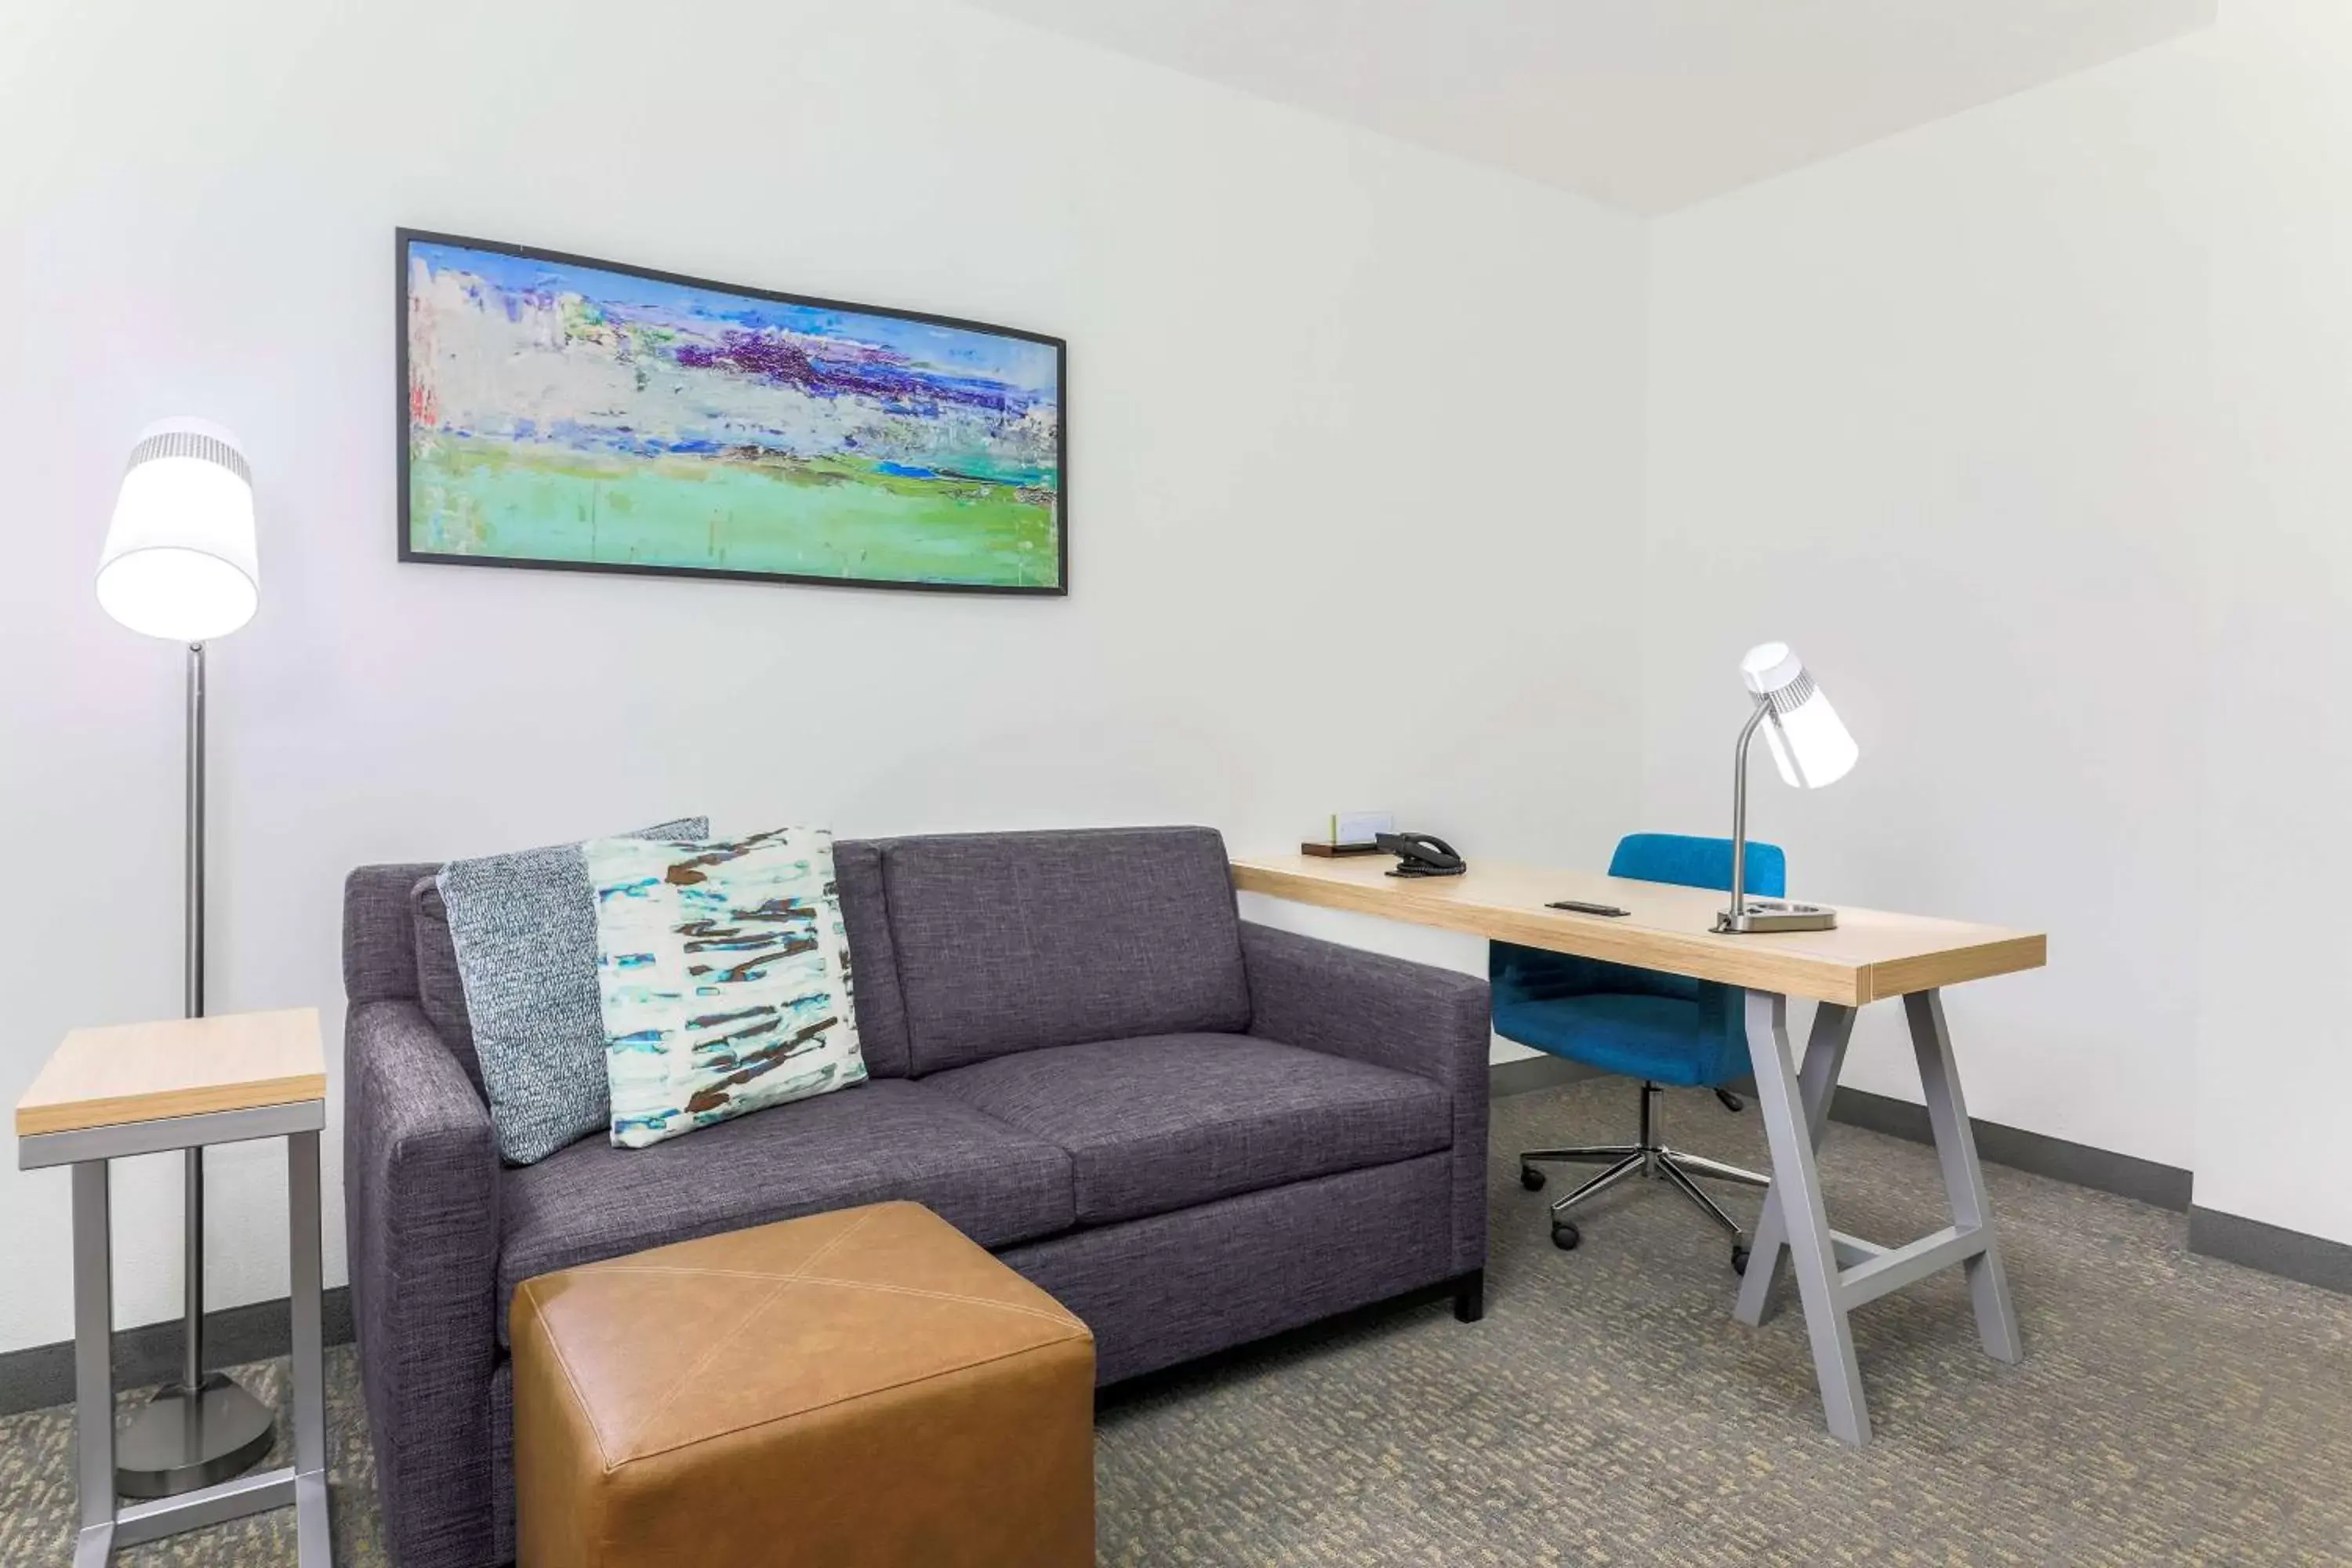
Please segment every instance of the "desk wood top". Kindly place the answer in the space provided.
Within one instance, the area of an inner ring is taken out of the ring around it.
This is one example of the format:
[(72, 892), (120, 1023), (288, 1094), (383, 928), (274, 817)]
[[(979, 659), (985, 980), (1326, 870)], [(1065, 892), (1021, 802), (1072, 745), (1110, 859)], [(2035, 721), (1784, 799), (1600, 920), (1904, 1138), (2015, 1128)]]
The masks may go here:
[(324, 1099), (326, 1079), (318, 1010), (302, 1008), (74, 1030), (68, 1034), (16, 1106), (16, 1131), (21, 1137)]
[[(1576, 871), (1555, 871), (1475, 858), (1462, 877), (1407, 879), (1385, 875), (1396, 862), (1387, 855), (1339, 858), (1284, 855), (1234, 859), (1232, 875), (1239, 889), (1738, 986), (1856, 1006), (1879, 999), (2043, 966), (2047, 938), (2042, 933), (1839, 906), (1837, 929), (1828, 931), (1718, 936), (1710, 929), (1727, 893)], [(1611, 904), (1633, 911), (1626, 917), (1592, 916), (1547, 909), (1557, 899)]]

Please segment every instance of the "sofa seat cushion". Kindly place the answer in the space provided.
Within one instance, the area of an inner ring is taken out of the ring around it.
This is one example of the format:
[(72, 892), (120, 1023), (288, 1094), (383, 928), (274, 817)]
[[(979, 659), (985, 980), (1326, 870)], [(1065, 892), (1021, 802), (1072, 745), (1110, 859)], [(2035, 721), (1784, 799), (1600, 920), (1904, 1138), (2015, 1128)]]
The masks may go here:
[(924, 1086), (965, 1101), (1003, 1123), (1068, 1152), (1079, 1224), (1097, 1225), (1144, 1217), (1306, 1179), (1412, 1158), (1450, 1145), (1452, 1107), (1448, 1091), (1433, 1079), (1238, 1034), (1175, 1034), (1032, 1050), (938, 1074), (922, 1080)]
[(498, 1328), (505, 1342), (511, 1293), (524, 1279), (664, 1245), (815, 1213), (896, 1199), (921, 1202), (978, 1243), (992, 1248), (1066, 1231), (1075, 1222), (1070, 1156), (1049, 1142), (1012, 1130), (959, 1098), (900, 1079), (875, 1080), (826, 1096), (763, 1110), (650, 1148), (622, 1150), (599, 1138), (577, 1142), (534, 1164), (502, 1173)]

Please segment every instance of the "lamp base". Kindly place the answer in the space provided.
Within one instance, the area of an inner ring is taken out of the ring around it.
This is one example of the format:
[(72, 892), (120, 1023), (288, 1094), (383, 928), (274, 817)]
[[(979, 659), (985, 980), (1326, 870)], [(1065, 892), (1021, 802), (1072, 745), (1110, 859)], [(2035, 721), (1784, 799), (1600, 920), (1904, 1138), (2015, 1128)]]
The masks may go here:
[(1719, 934), (1739, 934), (1823, 931), (1836, 928), (1836, 910), (1832, 907), (1778, 900), (1747, 900), (1743, 912), (1735, 917), (1729, 910), (1719, 911), (1713, 930)]
[(179, 1384), (165, 1385), (116, 1437), (116, 1489), (123, 1497), (143, 1499), (169, 1497), (211, 1486), (244, 1472), (268, 1455), (274, 1436), (275, 1413), (239, 1384), (221, 1373), (209, 1373), (194, 1394)]

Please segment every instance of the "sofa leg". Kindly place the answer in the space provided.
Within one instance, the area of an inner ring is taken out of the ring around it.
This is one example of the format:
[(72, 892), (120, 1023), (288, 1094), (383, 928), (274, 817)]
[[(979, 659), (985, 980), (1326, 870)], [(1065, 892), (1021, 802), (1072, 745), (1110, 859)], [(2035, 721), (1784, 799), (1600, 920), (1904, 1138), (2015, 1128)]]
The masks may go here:
[(1461, 1276), (1455, 1281), (1454, 1292), (1454, 1311), (1458, 1321), (1467, 1324), (1481, 1321), (1484, 1315), (1484, 1269), (1478, 1269)]

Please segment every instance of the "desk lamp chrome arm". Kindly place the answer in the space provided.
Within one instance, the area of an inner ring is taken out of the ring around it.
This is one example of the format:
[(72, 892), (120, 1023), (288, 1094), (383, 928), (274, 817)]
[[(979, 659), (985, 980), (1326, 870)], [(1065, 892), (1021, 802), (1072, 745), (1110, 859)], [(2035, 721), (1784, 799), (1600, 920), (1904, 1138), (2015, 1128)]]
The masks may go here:
[(1749, 749), (1755, 732), (1769, 710), (1769, 698), (1759, 696), (1749, 718), (1738, 735), (1736, 752), (1733, 814), (1730, 926), (1735, 930), (1746, 916), (1745, 872), (1747, 853), (1747, 798)]
[(1745, 890), (1748, 838), (1746, 821), (1749, 749), (1754, 734), (1771, 710), (1772, 700), (1769, 695), (1756, 698), (1756, 708), (1739, 734), (1736, 752), (1732, 836), (1733, 854), (1729, 908), (1720, 912), (1714, 929), (1718, 933), (1734, 934), (1832, 930), (1836, 926), (1835, 910), (1828, 907), (1766, 899), (1750, 900)]

